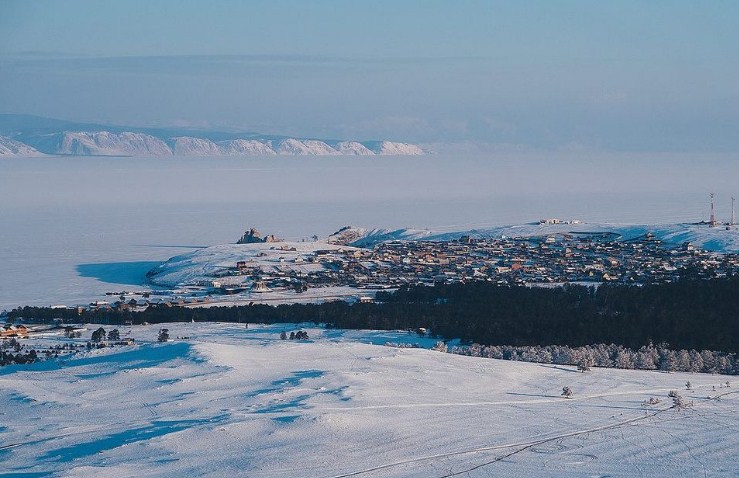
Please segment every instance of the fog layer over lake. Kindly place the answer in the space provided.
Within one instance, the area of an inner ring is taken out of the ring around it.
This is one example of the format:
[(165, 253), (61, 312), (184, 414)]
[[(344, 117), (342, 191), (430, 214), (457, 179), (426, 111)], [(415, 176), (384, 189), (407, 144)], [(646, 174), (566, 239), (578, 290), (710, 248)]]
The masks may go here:
[(196, 247), (235, 241), (249, 226), (291, 240), (328, 235), (344, 225), (390, 228), (426, 228), (445, 231), (533, 221), (546, 217), (620, 223), (663, 223), (692, 222), (709, 218), (708, 193), (715, 192), (718, 219), (729, 220), (732, 194), (739, 194), (739, 155), (620, 155), (558, 154), (469, 156), (435, 155), (416, 157), (124, 158), (84, 157), (17, 158), (0, 160), (0, 309), (26, 304), (85, 303), (109, 290), (135, 290), (145, 270), (153, 264)]

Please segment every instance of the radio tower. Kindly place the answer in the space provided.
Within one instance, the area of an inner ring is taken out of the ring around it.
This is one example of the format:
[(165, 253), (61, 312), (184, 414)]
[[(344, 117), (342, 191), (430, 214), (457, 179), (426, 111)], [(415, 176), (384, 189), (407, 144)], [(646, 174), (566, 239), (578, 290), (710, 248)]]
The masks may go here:
[(714, 203), (715, 193), (711, 192), (713, 193), (710, 193), (710, 213), (709, 226), (714, 228), (717, 224), (715, 217)]

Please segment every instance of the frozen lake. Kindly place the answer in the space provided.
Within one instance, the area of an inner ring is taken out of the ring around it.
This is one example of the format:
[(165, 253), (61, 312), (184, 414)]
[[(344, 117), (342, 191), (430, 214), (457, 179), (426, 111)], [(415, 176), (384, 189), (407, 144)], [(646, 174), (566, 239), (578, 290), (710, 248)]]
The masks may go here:
[(535, 221), (543, 217), (575, 218), (591, 222), (641, 223), (672, 223), (708, 219), (708, 192), (716, 191), (718, 219), (729, 219), (731, 194), (738, 194), (739, 155), (600, 155), (563, 153), (522, 155), (386, 157), (150, 158), (68, 157), (2, 159), (0, 165), (0, 310), (26, 304), (85, 303), (108, 291), (136, 289), (146, 271), (156, 263), (196, 247), (235, 241), (249, 226), (293, 241), (316, 234), (323, 237), (344, 226), (429, 228), (442, 231)]

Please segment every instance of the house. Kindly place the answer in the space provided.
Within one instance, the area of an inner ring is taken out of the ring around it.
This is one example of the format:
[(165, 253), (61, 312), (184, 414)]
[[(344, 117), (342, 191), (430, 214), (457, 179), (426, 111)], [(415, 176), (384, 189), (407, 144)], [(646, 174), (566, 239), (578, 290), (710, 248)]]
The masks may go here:
[(5, 324), (0, 330), (0, 337), (11, 337), (28, 338), (28, 329), (23, 325), (19, 325)]

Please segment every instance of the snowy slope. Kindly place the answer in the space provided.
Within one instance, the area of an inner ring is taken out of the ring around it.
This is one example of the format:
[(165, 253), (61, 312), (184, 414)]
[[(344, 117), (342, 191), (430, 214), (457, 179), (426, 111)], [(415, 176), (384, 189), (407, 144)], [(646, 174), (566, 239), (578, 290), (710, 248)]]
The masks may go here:
[(266, 142), (255, 140), (236, 139), (238, 140), (223, 141), (218, 143), (221, 149), (222, 154), (229, 155), (243, 155), (247, 156), (254, 155), (275, 155), (275, 152)]
[(371, 147), (371, 148), (376, 154), (383, 155), (421, 155), (425, 154), (422, 148), (416, 145), (407, 143), (386, 141), (381, 141)]
[(222, 152), (218, 145), (207, 139), (191, 137), (174, 137), (169, 140), (169, 142), (172, 146), (173, 155), (186, 156), (206, 156), (221, 155)]
[(339, 154), (336, 150), (332, 148), (327, 144), (321, 141), (313, 140), (306, 140), (302, 141), (297, 139), (290, 138), (274, 143), (273, 148), (277, 154), (284, 155), (334, 155)]
[(481, 229), (454, 231), (434, 231), (414, 229), (368, 229), (352, 227), (346, 228), (329, 237), (328, 241), (340, 244), (348, 244), (359, 247), (369, 247), (378, 243), (393, 240), (424, 240), (441, 241), (458, 239), (461, 235), (469, 235), (474, 238), (527, 237), (576, 232), (614, 232), (623, 240), (634, 239), (649, 233), (669, 244), (679, 245), (687, 241), (700, 248), (713, 251), (734, 252), (739, 251), (739, 229), (735, 227), (728, 230), (724, 226), (711, 228), (704, 224), (661, 224), (643, 225), (582, 223), (570, 224), (537, 224), (512, 225)]
[(0, 136), (0, 156), (43, 156), (43, 154), (32, 147), (25, 144), (3, 136)]
[(127, 132), (115, 133), (104, 131), (96, 132), (65, 132), (57, 136), (57, 146), (53, 153), (58, 154), (83, 155), (136, 156), (144, 155), (161, 156), (171, 155), (171, 151), (164, 141), (152, 136), (140, 133)]
[(376, 154), (364, 145), (358, 142), (354, 141), (344, 141), (336, 144), (335, 149), (342, 154), (347, 155), (373, 155)]
[[(280, 242), (278, 243), (229, 244), (212, 246), (174, 257), (153, 269), (149, 275), (149, 281), (158, 286), (175, 287), (186, 285), (195, 285), (202, 281), (233, 269), (238, 261), (246, 261), (249, 267), (260, 267), (266, 273), (282, 270), (298, 270), (304, 272), (323, 269), (321, 265), (307, 262), (307, 257), (319, 249), (337, 249), (352, 250), (352, 247), (333, 245), (320, 242)], [(230, 277), (226, 276), (218, 280), (224, 284), (241, 284), (244, 278), (240, 276)]]
[[(435, 241), (455, 240), (464, 235), (480, 238), (523, 237), (542, 236), (572, 232), (616, 232), (622, 240), (634, 239), (650, 232), (667, 243), (678, 245), (688, 240), (700, 248), (723, 252), (739, 251), (739, 231), (690, 224), (633, 226), (600, 224), (562, 224), (550, 225), (527, 224), (506, 226), (482, 230), (450, 232), (437, 232), (426, 230), (402, 229), (368, 229), (352, 227), (344, 227), (321, 242), (293, 242), (217, 245), (197, 250), (171, 258), (151, 271), (149, 279), (152, 284), (165, 287), (181, 287), (187, 285), (202, 285), (233, 269), (238, 261), (247, 261), (250, 267), (260, 267), (265, 275), (280, 271), (296, 270), (305, 273), (322, 269), (322, 265), (309, 263), (308, 257), (318, 249), (352, 249), (356, 247), (371, 247), (382, 242), (401, 240), (406, 241), (426, 240)], [(245, 276), (226, 276), (218, 280), (225, 285), (242, 285)]]
[[(398, 349), (373, 344), (389, 342), (429, 342), (403, 332), (343, 331), (306, 327), (311, 341), (279, 341), (279, 331), (297, 330), (298, 325), (188, 324), (166, 324), (171, 337), (190, 337), (163, 344), (153, 344), (159, 325), (121, 328), (122, 335), (136, 337), (139, 346), (97, 350), (61, 361), (0, 368), (0, 399), (3, 403), (0, 445), (3, 472), (16, 476), (145, 476), (168, 477), (198, 476), (406, 478), (465, 476), (469, 478), (538, 476), (617, 477), (735, 476), (739, 475), (738, 392), (735, 377), (604, 369), (578, 374), (573, 367), (544, 365), (451, 355), (420, 349)], [(668, 390), (677, 389), (694, 407), (671, 410)], [(571, 387), (575, 395), (569, 400), (560, 397), (563, 385)], [(644, 405), (651, 396), (662, 400), (658, 405)], [(28, 345), (51, 341), (46, 339), (29, 339)], [(731, 388), (718, 388), (725, 380), (731, 380)], [(97, 326), (89, 326), (81, 344)], [(694, 390), (685, 390), (685, 382), (690, 381)]]
[(327, 237), (327, 242), (334, 244), (338, 244), (351, 245), (357, 247), (371, 247), (378, 243), (399, 240), (432, 240), (438, 236), (438, 233), (435, 234), (428, 230), (406, 229), (408, 228), (394, 229), (384, 229), (380, 228), (370, 229), (352, 226), (348, 226)]

